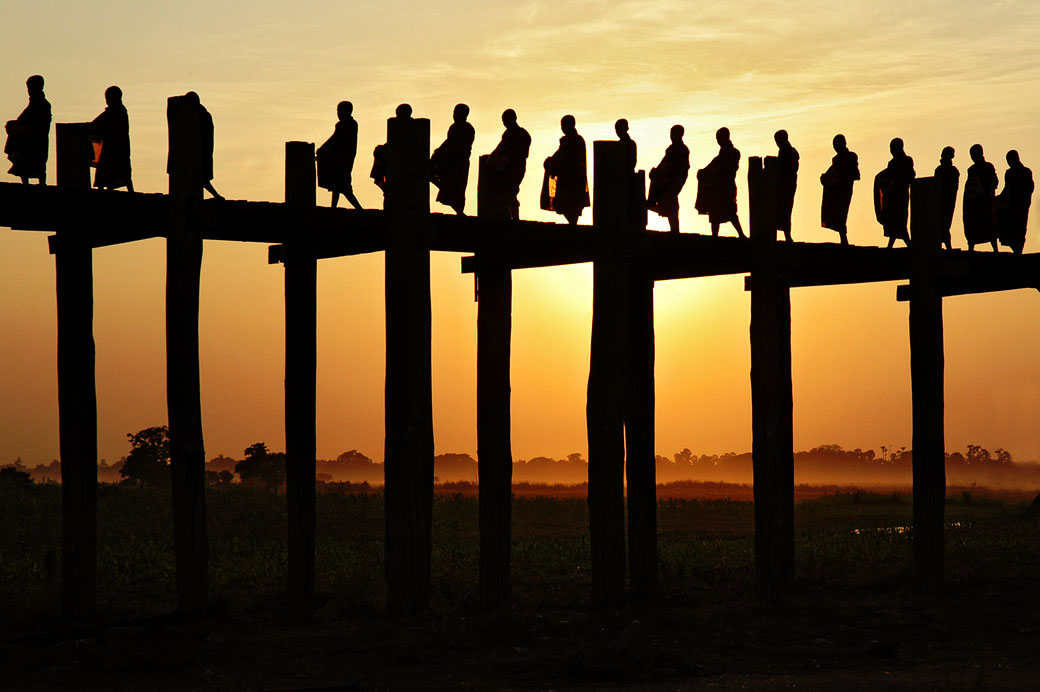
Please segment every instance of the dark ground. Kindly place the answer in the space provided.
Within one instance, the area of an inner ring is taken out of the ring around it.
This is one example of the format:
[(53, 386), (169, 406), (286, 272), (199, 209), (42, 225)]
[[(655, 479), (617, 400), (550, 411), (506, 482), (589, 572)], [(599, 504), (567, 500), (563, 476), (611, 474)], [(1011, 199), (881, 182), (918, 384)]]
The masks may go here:
[[(437, 501), (433, 606), (422, 618), (394, 620), (380, 614), (380, 552), (373, 547), (380, 505), (358, 511), (355, 498), (319, 507), (319, 527), (350, 525), (357, 542), (330, 539), (319, 547), (319, 593), (315, 621), (301, 626), (285, 617), (277, 547), (277, 500), (238, 498), (224, 507), (213, 502), (214, 525), (224, 511), (227, 534), (214, 527), (214, 606), (206, 618), (184, 623), (154, 617), (168, 601), (169, 565), (139, 541), (101, 551), (106, 574), (117, 573), (122, 560), (134, 568), (99, 584), (99, 624), (75, 631), (56, 614), (45, 556), (33, 578), (10, 542), (0, 544), (0, 602), (5, 612), (0, 647), (0, 690), (780, 690), (1040, 690), (1040, 615), (1037, 573), (1040, 563), (1040, 523), (1020, 520), (1021, 501), (951, 498), (946, 515), (959, 525), (948, 529), (948, 590), (940, 599), (921, 599), (907, 589), (907, 537), (894, 528), (906, 517), (908, 497), (847, 495), (798, 505), (798, 577), (792, 593), (777, 605), (766, 605), (754, 595), (746, 502), (661, 502), (661, 599), (599, 613), (588, 609), (587, 544), (581, 500), (548, 500), (516, 507), (515, 607), (511, 617), (484, 615), (474, 608), (473, 500), (456, 496)], [(253, 536), (231, 521), (230, 506), (246, 509)], [(871, 530), (856, 535), (847, 527), (867, 524)], [(239, 551), (225, 563), (218, 555)]]

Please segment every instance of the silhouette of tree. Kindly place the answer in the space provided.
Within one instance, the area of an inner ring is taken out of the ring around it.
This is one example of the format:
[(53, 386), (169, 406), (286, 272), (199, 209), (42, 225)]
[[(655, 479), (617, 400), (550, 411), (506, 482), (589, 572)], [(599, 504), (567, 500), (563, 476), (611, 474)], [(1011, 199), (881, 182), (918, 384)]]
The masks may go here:
[(206, 469), (205, 474), (206, 484), (222, 487), (227, 487), (231, 485), (234, 478), (234, 474), (227, 470), (215, 471)]
[(4, 486), (18, 488), (25, 488), (30, 487), (34, 484), (30, 473), (22, 468), (19, 460), (12, 466), (6, 466), (0, 469), (0, 486)]
[(271, 453), (264, 442), (257, 442), (244, 450), (244, 459), (236, 464), (235, 471), (244, 483), (262, 483), (268, 490), (275, 491), (285, 483), (286, 474), (284, 453)]
[(169, 486), (171, 482), (169, 466), (170, 462), (170, 446), (167, 426), (156, 426), (143, 429), (127, 436), (131, 446), (131, 450), (119, 472), (124, 478), (126, 483), (159, 487)]

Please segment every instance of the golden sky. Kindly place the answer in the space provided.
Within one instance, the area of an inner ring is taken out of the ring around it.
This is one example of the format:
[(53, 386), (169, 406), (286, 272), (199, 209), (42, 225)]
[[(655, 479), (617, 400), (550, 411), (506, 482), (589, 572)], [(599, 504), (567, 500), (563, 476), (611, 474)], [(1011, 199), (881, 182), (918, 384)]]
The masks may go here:
[[(831, 137), (841, 131), (860, 158), (861, 174), (850, 213), (850, 241), (862, 245), (882, 245), (881, 229), (873, 219), (868, 182), (887, 163), (889, 138), (901, 136), (920, 176), (931, 174), (943, 145), (954, 145), (964, 180), (969, 145), (979, 141), (1003, 178), (1005, 151), (1017, 148), (1025, 164), (1039, 171), (1040, 5), (1034, 2), (713, 2), (429, 2), (228, 2), (224, 3), (18, 2), (5, 4), (0, 32), (0, 117), (11, 120), (25, 105), (24, 78), (43, 73), (56, 122), (88, 121), (104, 108), (103, 89), (117, 83), (130, 113), (135, 185), (140, 191), (165, 191), (166, 97), (195, 89), (216, 120), (215, 187), (230, 199), (281, 200), (285, 140), (323, 141), (332, 131), (337, 101), (351, 99), (360, 128), (354, 187), (363, 205), (379, 206), (382, 196), (367, 177), (372, 147), (385, 140), (385, 120), (402, 101), (432, 122), (433, 148), (443, 139), (455, 102), (469, 103), (477, 134), (472, 156), (490, 152), (501, 134), (500, 112), (511, 106), (534, 139), (520, 201), (523, 218), (559, 219), (536, 209), (542, 160), (556, 149), (561, 115), (572, 112), (587, 143), (613, 137), (613, 120), (628, 117), (639, 148), (639, 167), (647, 170), (660, 161), (672, 123), (684, 124), (694, 170), (715, 155), (714, 130), (726, 124), (743, 156), (738, 185), (741, 218), (746, 222), (746, 158), (775, 153), (772, 132), (784, 127), (803, 158), (793, 223), (797, 240), (833, 242), (836, 234), (819, 228), (820, 174), (829, 164)], [(909, 446), (911, 434), (907, 305), (895, 302), (895, 283), (852, 287), (795, 289), (792, 300), (796, 449), (834, 442), (849, 447)], [(266, 246), (207, 242), (203, 264), (201, 313), (203, 417), (208, 455), (236, 455), (256, 440), (283, 450), (283, 270), (266, 264)], [(751, 449), (747, 301), (740, 276), (657, 284), (657, 451), (668, 456), (684, 446), (707, 454)], [(1021, 291), (946, 300), (946, 447), (1006, 447), (1022, 460), (1040, 458), (1040, 294)], [(515, 458), (586, 451), (584, 403), (591, 318), (591, 266), (514, 272), (513, 437)], [(164, 240), (151, 240), (94, 252), (100, 457), (113, 461), (127, 452), (125, 433), (165, 422)], [(58, 456), (54, 273), (44, 234), (0, 230), (0, 363), (0, 462), (44, 463)], [(383, 334), (382, 256), (322, 260), (319, 271), (318, 455), (329, 458), (351, 448), (382, 458)], [(459, 273), (459, 255), (432, 257), (435, 436), (438, 452), (475, 452), (475, 315), (471, 277)], [(707, 220), (694, 214), (695, 179), (680, 196), (683, 231), (707, 233)], [(1025, 250), (1040, 251), (1035, 212)], [(953, 243), (964, 248), (958, 212)], [(468, 210), (475, 207), (475, 164)], [(652, 228), (666, 229), (666, 221), (652, 215)]]

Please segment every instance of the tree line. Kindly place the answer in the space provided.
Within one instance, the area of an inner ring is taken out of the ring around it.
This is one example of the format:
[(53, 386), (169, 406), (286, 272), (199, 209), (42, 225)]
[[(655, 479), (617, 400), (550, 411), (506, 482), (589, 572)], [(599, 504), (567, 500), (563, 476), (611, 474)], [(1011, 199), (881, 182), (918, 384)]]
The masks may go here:
[[(846, 449), (831, 443), (794, 453), (796, 483), (911, 484), (913, 450), (882, 446), (880, 455), (872, 449)], [(130, 452), (112, 465), (102, 461), (97, 468), (99, 482), (166, 487), (170, 485), (170, 452), (167, 426), (153, 426), (127, 435)], [(957, 451), (946, 454), (947, 479), (951, 484), (968, 485), (974, 483), (996, 486), (1029, 484), (1040, 485), (1040, 464), (1016, 462), (1009, 451), (1001, 448), (991, 451), (979, 445), (969, 444), (964, 452)], [(273, 452), (263, 441), (246, 446), (240, 459), (219, 455), (206, 463), (206, 480), (212, 486), (226, 486), (235, 483), (275, 492), (284, 488), (287, 462), (284, 452)], [(749, 484), (753, 481), (751, 453), (728, 453), (717, 455), (697, 455), (685, 448), (669, 457), (656, 456), (657, 482), (662, 483), (691, 480)], [(513, 461), (513, 481), (517, 483), (548, 484), (581, 484), (588, 480), (588, 461), (577, 451), (562, 459), (543, 456)], [(318, 459), (315, 465), (318, 483), (344, 482), (382, 485), (384, 465), (353, 448), (333, 459)], [(478, 461), (468, 453), (445, 453), (434, 456), (435, 482), (477, 482)], [(0, 469), (0, 483), (60, 482), (60, 464), (57, 460), (30, 468), (17, 461)]]

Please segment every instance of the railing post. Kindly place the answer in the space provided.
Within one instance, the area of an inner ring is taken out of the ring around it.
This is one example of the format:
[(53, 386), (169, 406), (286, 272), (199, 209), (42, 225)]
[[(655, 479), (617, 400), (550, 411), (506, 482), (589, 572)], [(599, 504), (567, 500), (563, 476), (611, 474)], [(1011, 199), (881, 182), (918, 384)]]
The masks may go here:
[(205, 609), (208, 601), (208, 543), (205, 503), (205, 455), (201, 414), (198, 328), (200, 280), (203, 244), (199, 225), (202, 197), (201, 143), (198, 105), (188, 96), (168, 98), (170, 216), (167, 239), (166, 326), (168, 407), (178, 608), (185, 611)]
[[(311, 612), (315, 578), (316, 408), (316, 258), (306, 239), (287, 241), (285, 248), (285, 395), (286, 487), (288, 518), (288, 574), (287, 587), (289, 604), (298, 616), (306, 618)], [(315, 146), (308, 142), (286, 142), (285, 199), (287, 205), (312, 209), (316, 204), (315, 163)]]
[(934, 266), (939, 259), (940, 239), (939, 225), (940, 213), (938, 182), (933, 178), (918, 178), (911, 184), (911, 218), (913, 263), (909, 286), (909, 328), (911, 367), (913, 428), (912, 437), (913, 469), (913, 576), (915, 588), (924, 593), (935, 594), (942, 590), (944, 579), (945, 446), (944, 435), (944, 361), (942, 291)]
[(432, 541), (433, 470), (434, 449), (432, 415), (430, 268), (429, 241), (426, 232), (429, 213), (429, 120), (396, 117), (388, 120), (386, 209), (388, 234), (385, 260), (386, 338), (385, 432), (384, 474), (385, 478), (387, 611), (392, 614), (414, 614), (425, 610), (429, 600)]
[(754, 495), (756, 572), (760, 586), (767, 598), (775, 598), (788, 588), (793, 576), (794, 552), (794, 485), (792, 377), (791, 372), (790, 289), (777, 274), (774, 262), (776, 235), (773, 217), (775, 206), (775, 180), (763, 169), (761, 157), (749, 157), (750, 230), (755, 261), (750, 280), (751, 300), (751, 320), (750, 324)]
[[(511, 525), (512, 481), (510, 375), (512, 279), (510, 267), (491, 249), (480, 253), (476, 279), (478, 287), (477, 346), (477, 448), (478, 454), (480, 557), (479, 584), (481, 606), (488, 609), (508, 609), (511, 599)], [(478, 216), (494, 219), (496, 210), (486, 202), (487, 155), (479, 158), (478, 187)]]
[[(94, 613), (96, 598), (97, 543), (97, 416), (95, 370), (95, 346), (92, 329), (93, 304), (92, 251), (88, 244), (81, 245), (71, 242), (58, 242), (54, 246), (56, 276), (59, 430), (62, 488), (62, 608), (66, 616), (76, 620), (88, 619)], [(89, 144), (86, 124), (75, 123), (56, 125), (57, 185), (65, 190), (89, 190)], [(59, 230), (58, 241), (67, 240), (67, 234)]]

